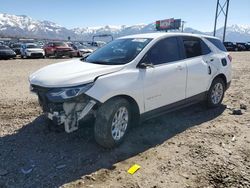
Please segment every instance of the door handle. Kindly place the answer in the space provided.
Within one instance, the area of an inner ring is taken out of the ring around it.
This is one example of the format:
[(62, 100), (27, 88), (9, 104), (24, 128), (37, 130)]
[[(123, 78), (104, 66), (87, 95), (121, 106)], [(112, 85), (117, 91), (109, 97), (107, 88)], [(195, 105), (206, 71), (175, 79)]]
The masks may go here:
[(176, 68), (176, 69), (180, 71), (183, 70), (183, 66), (178, 65)]

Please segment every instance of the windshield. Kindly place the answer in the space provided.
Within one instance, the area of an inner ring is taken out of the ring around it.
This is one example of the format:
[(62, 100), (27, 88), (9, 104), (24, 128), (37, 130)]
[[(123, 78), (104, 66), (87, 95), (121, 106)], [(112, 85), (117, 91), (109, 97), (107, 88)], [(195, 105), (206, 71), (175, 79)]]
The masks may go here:
[(35, 44), (29, 44), (31, 45), (27, 45), (27, 48), (40, 48)]
[(55, 47), (62, 46), (67, 46), (67, 44), (62, 42), (57, 42), (52, 44), (54, 45), (52, 46), (57, 46)]
[(152, 39), (144, 38), (128, 38), (124, 39), (121, 39), (115, 40), (109, 43), (103, 47), (97, 50), (85, 59), (83, 60), (90, 63), (100, 64), (111, 65), (116, 65), (125, 64), (133, 60), (143, 49)]

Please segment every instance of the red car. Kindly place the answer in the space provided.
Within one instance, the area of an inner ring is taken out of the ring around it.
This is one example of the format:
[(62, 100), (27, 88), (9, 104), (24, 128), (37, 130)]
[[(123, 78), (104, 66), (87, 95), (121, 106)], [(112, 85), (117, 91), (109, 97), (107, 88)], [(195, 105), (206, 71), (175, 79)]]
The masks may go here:
[(63, 42), (50, 42), (46, 44), (43, 49), (44, 49), (45, 53), (46, 58), (47, 57), (54, 56), (57, 58), (58, 57), (67, 56), (72, 57), (73, 55), (73, 51), (74, 51), (70, 46), (69, 47), (67, 43)]

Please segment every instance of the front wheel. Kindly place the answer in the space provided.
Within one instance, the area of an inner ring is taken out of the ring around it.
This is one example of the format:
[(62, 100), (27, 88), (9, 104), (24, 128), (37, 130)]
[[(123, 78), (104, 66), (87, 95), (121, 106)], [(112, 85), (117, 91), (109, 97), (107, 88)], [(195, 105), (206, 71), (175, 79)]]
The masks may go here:
[(127, 100), (126, 100), (122, 98), (116, 98), (108, 101), (103, 104), (98, 110), (95, 125), (94, 132), (95, 130), (95, 138), (97, 143), (106, 148), (112, 148), (117, 146), (123, 141), (126, 134), (130, 125), (131, 115), (130, 106)]
[(208, 92), (207, 99), (207, 101), (208, 107), (212, 108), (217, 107), (221, 104), (222, 100), (223, 100), (226, 87), (224, 82), (223, 79), (219, 78), (216, 78), (212, 83), (210, 88)]

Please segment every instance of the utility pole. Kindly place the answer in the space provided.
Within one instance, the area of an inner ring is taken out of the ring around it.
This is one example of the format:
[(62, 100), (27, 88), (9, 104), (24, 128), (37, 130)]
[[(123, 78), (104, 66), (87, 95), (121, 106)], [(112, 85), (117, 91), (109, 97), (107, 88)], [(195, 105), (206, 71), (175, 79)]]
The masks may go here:
[(186, 22), (187, 21), (182, 21), (182, 27), (181, 25), (182, 30), (181, 28), (182, 32), (184, 32), (184, 25)]
[(218, 19), (221, 14), (222, 13), (224, 17), (224, 26), (223, 37), (223, 41), (224, 43), (226, 34), (227, 20), (228, 16), (229, 4), (230, 0), (224, 0), (224, 2), (223, 4), (223, 0), (217, 0), (216, 11), (215, 16), (214, 31), (214, 36), (216, 36), (217, 25)]

